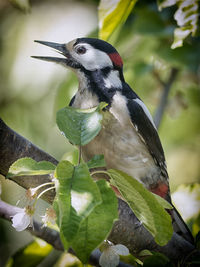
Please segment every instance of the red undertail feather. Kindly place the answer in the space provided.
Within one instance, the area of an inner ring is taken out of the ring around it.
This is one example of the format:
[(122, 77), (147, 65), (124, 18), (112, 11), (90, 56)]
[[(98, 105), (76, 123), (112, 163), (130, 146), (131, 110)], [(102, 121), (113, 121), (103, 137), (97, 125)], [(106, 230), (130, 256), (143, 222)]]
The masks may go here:
[[(169, 192), (169, 187), (166, 183), (162, 182), (159, 182), (159, 184), (153, 187), (149, 188), (149, 189), (152, 193), (156, 194), (165, 199), (173, 206), (173, 209), (169, 210), (167, 210), (170, 215), (172, 219), (172, 223), (174, 231), (175, 232), (180, 236), (189, 242), (189, 243), (194, 244), (194, 240), (190, 231), (180, 215), (171, 202), (171, 200)], [(119, 191), (115, 186), (111, 186), (117, 197), (118, 197), (124, 200)]]
[(169, 188), (167, 184), (163, 183), (159, 183), (156, 187), (150, 189), (151, 192), (158, 195), (163, 198), (166, 198), (169, 192)]
[[(194, 240), (190, 231), (180, 215), (174, 206), (172, 210), (167, 210), (170, 215), (171, 215), (173, 228), (176, 233), (181, 236), (186, 240), (192, 244), (194, 243)], [(169, 192), (169, 187), (166, 183), (162, 182), (160, 182), (156, 187), (150, 188), (150, 191), (155, 194), (156, 194), (170, 202), (171, 205), (173, 206), (173, 204), (171, 202), (171, 200)]]

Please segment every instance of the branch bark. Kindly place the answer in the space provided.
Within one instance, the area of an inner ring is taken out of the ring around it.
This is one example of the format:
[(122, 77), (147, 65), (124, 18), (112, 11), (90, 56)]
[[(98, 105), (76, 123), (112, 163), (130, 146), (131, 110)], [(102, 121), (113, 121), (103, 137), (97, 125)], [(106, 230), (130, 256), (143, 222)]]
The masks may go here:
[[(168, 243), (168, 244), (162, 247), (156, 243), (151, 235), (143, 226), (126, 203), (119, 198), (119, 220), (116, 221), (110, 234), (108, 239), (115, 244), (123, 244), (129, 248), (130, 252), (137, 256), (142, 249), (147, 249), (160, 252), (164, 254), (174, 261), (182, 259), (195, 250), (194, 246), (175, 233), (174, 232), (172, 239)], [(6, 176), (10, 165), (19, 158), (24, 157), (30, 157), (37, 161), (47, 160), (57, 165), (58, 161), (43, 151), (38, 148), (30, 142), (12, 130), (0, 119), (0, 173)], [(19, 177), (12, 178), (12, 180), (26, 189), (40, 184), (51, 180), (48, 175), (43, 175), (41, 176), (34, 176), (29, 178)], [(48, 194), (43, 195), (43, 199), (50, 203), (54, 200), (55, 192), (49, 191)], [(35, 229), (41, 229), (40, 227)]]
[(154, 75), (158, 81), (161, 85), (163, 89), (162, 91), (162, 95), (161, 96), (159, 105), (155, 113), (154, 118), (154, 122), (157, 128), (158, 129), (160, 125), (165, 109), (167, 105), (168, 96), (173, 83), (174, 82), (176, 78), (178, 73), (178, 69), (176, 68), (172, 68), (167, 82), (163, 82), (160, 77), (158, 73), (156, 72), (154, 72)]

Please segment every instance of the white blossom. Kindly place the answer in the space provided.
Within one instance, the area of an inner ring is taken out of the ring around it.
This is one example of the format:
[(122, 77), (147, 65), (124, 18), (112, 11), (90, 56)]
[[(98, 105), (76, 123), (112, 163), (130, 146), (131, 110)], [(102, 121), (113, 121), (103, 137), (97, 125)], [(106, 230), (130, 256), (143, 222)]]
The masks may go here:
[(21, 231), (25, 230), (28, 226), (32, 224), (32, 217), (34, 212), (34, 208), (30, 206), (27, 206), (27, 207), (23, 209), (19, 212), (15, 214), (12, 218), (12, 225), (16, 230), (17, 231)]
[(123, 256), (129, 255), (129, 249), (125, 246), (121, 244), (116, 244), (118, 245), (112, 246), (114, 251), (118, 254), (121, 255), (125, 255)]
[(197, 184), (189, 185), (180, 185), (176, 191), (172, 194), (172, 199), (175, 206), (181, 214), (181, 215), (186, 222), (193, 218), (197, 218), (197, 217), (200, 212), (200, 197), (199, 199), (200, 193), (200, 185), (196, 183)]
[(56, 222), (56, 214), (54, 209), (52, 208), (48, 208), (47, 207), (46, 212), (44, 216), (40, 216), (42, 217), (42, 222), (45, 224), (42, 226), (46, 226), (45, 227), (49, 225), (49, 224), (53, 224), (53, 226)]
[(100, 266), (105, 267), (116, 267), (119, 263), (120, 258), (119, 255), (128, 255), (129, 253), (129, 252), (128, 248), (123, 245), (119, 244), (115, 245), (111, 245), (110, 243), (106, 243), (106, 244), (103, 249), (103, 251), (100, 257), (99, 262)]

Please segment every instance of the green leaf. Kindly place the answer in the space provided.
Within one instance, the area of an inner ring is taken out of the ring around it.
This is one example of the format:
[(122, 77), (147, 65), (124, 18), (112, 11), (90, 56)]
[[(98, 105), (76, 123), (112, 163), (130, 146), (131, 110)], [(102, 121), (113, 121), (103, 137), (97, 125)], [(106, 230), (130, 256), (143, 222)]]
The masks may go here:
[(8, 173), (7, 178), (14, 176), (34, 175), (44, 175), (46, 174), (53, 173), (56, 167), (53, 163), (46, 161), (42, 161), (38, 162), (34, 160), (31, 158), (25, 157), (27, 158), (22, 158), (14, 162), (10, 167)]
[(146, 249), (145, 249), (141, 251), (140, 250), (139, 256), (142, 257), (152, 256), (153, 255), (151, 251)]
[(38, 266), (47, 256), (51, 251), (52, 250), (52, 246), (48, 244), (44, 241), (39, 239), (36, 239), (36, 241), (34, 241), (29, 244), (23, 248), (17, 251), (12, 257), (9, 261), (8, 264), (10, 267), (17, 267), (21, 266), (32, 267)]
[(91, 160), (87, 162), (88, 168), (90, 169), (94, 168), (105, 167), (106, 165), (104, 158), (104, 155), (95, 155)]
[(67, 152), (63, 155), (61, 160), (66, 160), (70, 162), (74, 165), (78, 165), (79, 159), (79, 149), (78, 151), (77, 147), (73, 147), (75, 148), (73, 151)]
[(152, 193), (153, 195), (159, 203), (164, 209), (173, 209), (172, 205), (163, 198), (156, 194)]
[(144, 260), (143, 267), (172, 267), (174, 266), (170, 261), (164, 254), (158, 253), (153, 253), (155, 254), (149, 257)]
[(124, 266), (126, 266), (142, 267), (143, 266), (143, 262), (142, 261), (131, 254), (130, 254), (126, 256), (122, 255), (120, 255), (120, 261), (121, 261), (127, 265)]
[(101, 0), (98, 8), (99, 24), (99, 38), (104, 39), (102, 40), (107, 40), (114, 31), (120, 24), (124, 23), (132, 10), (137, 0), (117, 0), (113, 1)]
[(103, 116), (100, 111), (108, 104), (103, 103), (99, 103), (101, 104), (97, 107), (87, 110), (76, 109), (72, 107), (66, 107), (62, 109), (57, 112), (57, 119), (56, 117), (57, 124), (60, 130), (68, 139), (72, 144), (77, 145), (85, 145), (89, 143), (99, 132), (101, 129), (101, 123)]
[(156, 199), (151, 192), (150, 192), (139, 182), (135, 179), (121, 171), (112, 169), (108, 171), (108, 172), (112, 180), (111, 181), (118, 189), (133, 211), (137, 217), (149, 231), (153, 236), (158, 244), (162, 246), (166, 244), (171, 238), (173, 233), (173, 230), (170, 216), (165, 210), (159, 203)]
[(69, 217), (71, 205), (71, 199), (70, 192), (71, 180), (73, 175), (74, 169), (74, 167), (70, 162), (66, 161), (61, 161), (57, 166), (55, 172), (55, 176), (58, 180), (59, 182), (56, 186), (56, 196), (53, 205), (57, 215), (57, 222), (60, 229), (60, 236), (65, 249), (67, 250), (69, 247), (69, 245), (66, 239), (64, 232), (65, 227), (62, 225), (67, 222)]
[(101, 193), (102, 198), (102, 202), (100, 205), (96, 206), (94, 210), (90, 214), (81, 224), (76, 238), (72, 244), (72, 248), (73, 248), (77, 255), (83, 263), (87, 263), (88, 260), (91, 253), (96, 247), (100, 245), (107, 236), (112, 228), (114, 220), (118, 218), (118, 204), (117, 199), (113, 191), (105, 180), (101, 180), (97, 181), (97, 184)]
[[(81, 164), (75, 167), (68, 161), (61, 161), (58, 165), (55, 172), (55, 177), (57, 178), (59, 183), (56, 189), (56, 198), (58, 202), (59, 212), (57, 212), (59, 215), (59, 225), (61, 233), (61, 237), (63, 237), (68, 245), (75, 237), (79, 228), (80, 224), (92, 211), (96, 206), (102, 202), (101, 196), (98, 187), (91, 177), (87, 166), (85, 163), (81, 163)], [(69, 247), (65, 247), (66, 249)]]
[(56, 215), (56, 223), (59, 227), (61, 223), (60, 224), (60, 220), (59, 205), (57, 195), (54, 199), (53, 204), (53, 206), (52, 204), (54, 211), (55, 209)]

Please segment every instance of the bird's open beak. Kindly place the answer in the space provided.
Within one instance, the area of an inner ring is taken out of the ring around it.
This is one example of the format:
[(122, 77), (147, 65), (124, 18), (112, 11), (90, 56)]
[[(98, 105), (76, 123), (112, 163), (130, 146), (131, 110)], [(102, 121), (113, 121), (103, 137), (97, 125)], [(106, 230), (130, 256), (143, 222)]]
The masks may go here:
[(61, 64), (68, 65), (68, 62), (70, 54), (69, 53), (67, 49), (65, 44), (61, 44), (52, 42), (43, 41), (35, 40), (35, 42), (40, 43), (40, 44), (54, 48), (57, 52), (64, 56), (63, 58), (59, 57), (41, 56), (32, 56), (32, 58), (34, 58), (47, 61), (53, 62)]

